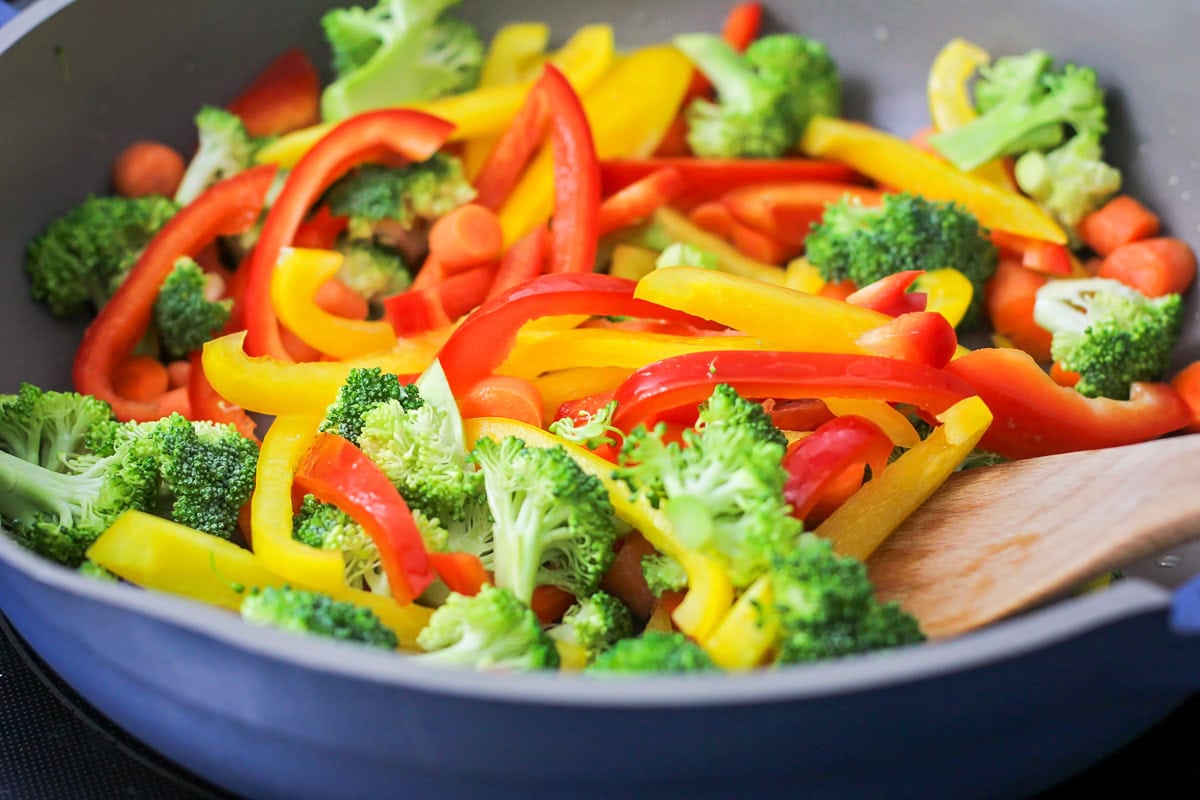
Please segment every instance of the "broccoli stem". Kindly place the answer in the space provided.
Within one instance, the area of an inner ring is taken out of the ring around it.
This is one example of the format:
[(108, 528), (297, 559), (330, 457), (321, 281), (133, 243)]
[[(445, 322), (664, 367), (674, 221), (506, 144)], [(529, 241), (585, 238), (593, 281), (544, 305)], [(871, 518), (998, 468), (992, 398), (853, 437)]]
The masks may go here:
[(672, 41), (698, 67), (715, 87), (723, 105), (735, 108), (753, 110), (759, 105), (757, 98), (757, 77), (744, 61), (741, 55), (720, 38), (711, 34), (697, 33), (677, 35)]
[(11, 519), (23, 519), (39, 513), (57, 515), (62, 525), (70, 526), (80, 512), (88, 508), (102, 487), (102, 479), (85, 474), (73, 475), (55, 472), (18, 458), (6, 452), (0, 452), (0, 516)]

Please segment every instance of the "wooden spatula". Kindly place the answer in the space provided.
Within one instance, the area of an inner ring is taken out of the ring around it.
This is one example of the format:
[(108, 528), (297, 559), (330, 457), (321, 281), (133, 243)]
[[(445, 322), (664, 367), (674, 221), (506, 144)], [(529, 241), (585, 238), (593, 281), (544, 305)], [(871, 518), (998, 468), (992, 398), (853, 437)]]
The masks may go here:
[(1117, 448), (1030, 459), (956, 474), (868, 559), (868, 568), (881, 599), (896, 600), (918, 618), (930, 639), (960, 634), (1054, 597), (1092, 577), (1117, 569), (1136, 559), (1200, 537), (1200, 434)]

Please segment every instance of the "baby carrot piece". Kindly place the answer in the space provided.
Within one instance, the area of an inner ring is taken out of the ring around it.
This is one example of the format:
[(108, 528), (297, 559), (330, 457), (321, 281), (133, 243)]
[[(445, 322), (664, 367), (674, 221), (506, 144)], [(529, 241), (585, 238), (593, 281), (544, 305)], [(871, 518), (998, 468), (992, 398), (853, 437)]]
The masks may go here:
[(117, 194), (127, 197), (140, 197), (152, 195), (172, 197), (181, 181), (186, 165), (184, 159), (176, 150), (162, 143), (150, 141), (138, 141), (123, 150), (114, 162), (112, 169), (112, 181)]
[(493, 375), (477, 382), (464, 394), (457, 398), (460, 411), (464, 417), (501, 417), (517, 420), (539, 428), (544, 427), (543, 404), (539, 389), (531, 382), (521, 377), (502, 375)]
[(1124, 244), (1157, 236), (1159, 229), (1159, 219), (1136, 199), (1127, 195), (1120, 195), (1109, 201), (1099, 209), (1085, 216), (1079, 224), (1078, 232), (1084, 243), (1101, 256), (1107, 256)]
[(447, 275), (492, 261), (498, 258), (503, 248), (503, 235), (496, 213), (480, 204), (466, 204), (451, 211), (438, 219), (430, 228), (429, 243), (430, 251)]
[(169, 388), (170, 380), (167, 368), (155, 358), (148, 356), (131, 356), (117, 366), (113, 376), (114, 387), (119, 395), (127, 399), (142, 402), (152, 401), (163, 395)]
[(1172, 293), (1183, 293), (1191, 285), (1196, 273), (1197, 263), (1195, 255), (1184, 241), (1171, 237), (1160, 237), (1128, 243), (1119, 247), (1105, 257), (1101, 263), (1098, 272), (1099, 277), (1114, 279), (1133, 287), (1149, 297), (1157, 297)]

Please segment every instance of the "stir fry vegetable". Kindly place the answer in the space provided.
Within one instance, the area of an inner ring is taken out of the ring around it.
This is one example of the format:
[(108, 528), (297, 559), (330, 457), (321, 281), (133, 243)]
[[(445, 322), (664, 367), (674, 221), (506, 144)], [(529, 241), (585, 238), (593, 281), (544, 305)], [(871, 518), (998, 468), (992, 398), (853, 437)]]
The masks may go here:
[[(1200, 382), (1192, 365), (1167, 382), (1196, 257), (1136, 198), (1119, 194), (1121, 174), (1104, 160), (1105, 92), (1094, 71), (1039, 51), (997, 57), (958, 38), (933, 59), (928, 84), (932, 129), (910, 141), (842, 115), (838, 54), (799, 33), (758, 34), (762, 9), (753, 1), (733, 6), (722, 32), (690, 32), (617, 56), (608, 26), (585, 26), (551, 53), (547, 26), (524, 22), (499, 29), (489, 46), (448, 0), (380, 0), (374, 6), (333, 9), (321, 19), (336, 79), (322, 88), (308, 54), (285, 52), (226, 107), (204, 106), (195, 117), (199, 145), (189, 163), (160, 142), (131, 145), (114, 164), (114, 197), (91, 197), (52, 223), (28, 247), (30, 295), (56, 317), (97, 310), (74, 358), (72, 393), (26, 385), (0, 398), (0, 520), (18, 543), (81, 573), (193, 598), (287, 632), (400, 651), (421, 664), (484, 670), (581, 670), (591, 677), (773, 668), (919, 644), (920, 619), (875, 597), (868, 568), (872, 552), (955, 471), (1002, 460), (1137, 442), (1200, 425)], [(965, 330), (990, 331), (993, 347), (958, 340)]]

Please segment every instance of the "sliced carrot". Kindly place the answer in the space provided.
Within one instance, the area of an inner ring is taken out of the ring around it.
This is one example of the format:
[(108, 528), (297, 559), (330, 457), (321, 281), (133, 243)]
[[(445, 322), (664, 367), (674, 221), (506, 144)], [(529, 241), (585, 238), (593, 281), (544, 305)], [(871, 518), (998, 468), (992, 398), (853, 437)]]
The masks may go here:
[(459, 207), (442, 216), (433, 223), (429, 235), (429, 247), (431, 255), (441, 264), (448, 275), (492, 261), (499, 257), (503, 248), (503, 234), (497, 215), (490, 209), (482, 205), (471, 203)]
[(168, 389), (174, 389), (188, 384), (192, 367), (191, 362), (185, 359), (171, 361), (166, 366), (168, 378)]
[(148, 356), (139, 356), (135, 355), (120, 363), (117, 367), (113, 377), (114, 387), (120, 396), (132, 401), (147, 402), (155, 400), (168, 391), (170, 381), (167, 368), (155, 358)]
[(818, 294), (822, 296), (841, 300), (845, 300), (858, 289), (852, 280), (847, 280), (832, 282), (828, 282), (823, 285)]
[(812, 225), (820, 222), (828, 205), (850, 196), (865, 206), (882, 205), (883, 192), (852, 184), (817, 181), (798, 181), (751, 184), (733, 189), (722, 196), (721, 201), (736, 220), (771, 235), (778, 240), (797, 246), (803, 245)]
[(1026, 268), (1053, 275), (1068, 276), (1072, 274), (1073, 268), (1070, 252), (1065, 246), (993, 229), (988, 236), (1003, 256), (1017, 257)]
[(545, 626), (560, 619), (563, 615), (575, 602), (575, 597), (568, 592), (555, 586), (543, 585), (535, 588), (530, 603), (531, 608)]
[(698, 227), (708, 232), (727, 240), (732, 240), (733, 234), (734, 219), (729, 209), (722, 202), (711, 201), (701, 203), (692, 208), (688, 215), (690, 221)]
[(424, 261), (412, 282), (409, 290), (418, 290), (432, 287), (444, 280), (448, 273), (438, 259), (431, 254)]
[(783, 265), (803, 252), (803, 246), (797, 246), (781, 241), (770, 234), (741, 223), (735, 219), (732, 224), (732, 242), (739, 251), (753, 259), (766, 264)]
[(539, 428), (544, 427), (543, 406), (541, 395), (536, 386), (529, 380), (515, 376), (493, 375), (479, 381), (466, 392), (457, 397), (460, 412), (465, 417), (502, 417), (517, 420)]
[(140, 197), (154, 195), (172, 197), (177, 189), (186, 168), (185, 160), (176, 150), (162, 143), (150, 141), (137, 141), (121, 152), (114, 162), (112, 169), (112, 180), (116, 194), (128, 197)]
[(1196, 256), (1188, 244), (1175, 237), (1157, 237), (1133, 242), (1120, 246), (1104, 257), (1098, 272), (1099, 277), (1114, 279), (1133, 287), (1149, 297), (1157, 297), (1167, 294), (1185, 292), (1195, 278), (1197, 266)]
[(1043, 275), (1027, 268), (1011, 258), (1001, 258), (994, 275), (985, 285), (985, 303), (989, 317), (996, 332), (1010, 341), (1014, 346), (1027, 352), (1040, 361), (1049, 361), (1052, 335), (1034, 321), (1033, 312), (1037, 290), (1049, 280)]
[(1170, 384), (1182, 398), (1192, 412), (1192, 420), (1184, 430), (1193, 433), (1200, 432), (1200, 360), (1186, 366), (1171, 379)]
[(363, 320), (369, 316), (369, 305), (366, 299), (336, 277), (327, 281), (318, 288), (314, 298), (315, 304), (327, 313), (348, 319)]
[(742, 2), (734, 5), (727, 15), (722, 31), (722, 38), (736, 50), (743, 51), (757, 38), (764, 11), (760, 2)]
[(428, 552), (428, 558), (431, 566), (450, 590), (464, 596), (473, 596), (479, 593), (482, 587), (490, 582), (490, 577), (479, 557), (471, 553), (463, 552)]
[(1078, 225), (1078, 233), (1085, 244), (1101, 256), (1106, 256), (1124, 244), (1156, 236), (1159, 231), (1159, 218), (1130, 195), (1120, 195), (1110, 200), (1099, 209), (1085, 216)]
[(485, 299), (490, 299), (516, 286), (533, 279), (544, 271), (549, 247), (549, 235), (545, 226), (540, 225), (511, 245), (501, 258), (499, 265)]
[(622, 601), (636, 618), (643, 620), (647, 619), (653, 611), (657, 599), (647, 586), (641, 566), (643, 557), (658, 552), (640, 533), (635, 532), (627, 535), (617, 542), (617, 552), (612, 564), (601, 581), (600, 588)]

